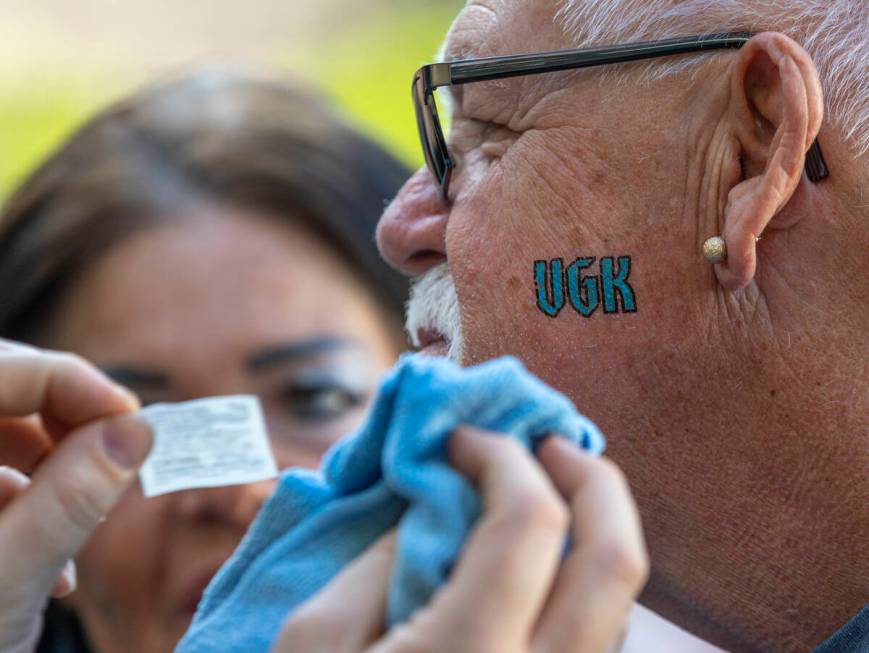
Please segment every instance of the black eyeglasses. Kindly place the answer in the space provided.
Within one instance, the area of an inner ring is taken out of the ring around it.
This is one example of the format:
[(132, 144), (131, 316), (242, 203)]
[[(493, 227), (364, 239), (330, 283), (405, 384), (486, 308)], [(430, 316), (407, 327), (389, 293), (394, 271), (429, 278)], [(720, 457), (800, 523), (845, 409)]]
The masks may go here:
[[(412, 91), (419, 133), (426, 162), (438, 185), (443, 199), (447, 199), (450, 180), (455, 164), (450, 157), (439, 118), (433, 90), (441, 87), (534, 74), (546, 73), (718, 49), (738, 49), (752, 37), (753, 33), (739, 32), (601, 47), (519, 55), (491, 57), (425, 65), (414, 74)], [(807, 153), (805, 168), (809, 179), (815, 182), (828, 178), (829, 171), (819, 145), (816, 139)]]

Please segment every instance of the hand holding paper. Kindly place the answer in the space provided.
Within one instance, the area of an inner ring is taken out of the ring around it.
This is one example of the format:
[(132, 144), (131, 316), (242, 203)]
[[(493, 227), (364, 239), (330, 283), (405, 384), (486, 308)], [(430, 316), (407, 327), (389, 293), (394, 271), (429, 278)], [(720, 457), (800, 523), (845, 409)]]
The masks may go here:
[(118, 499), (136, 478), (136, 469), (151, 448), (151, 430), (139, 420), (126, 416), (138, 407), (137, 400), (84, 361), (69, 355), (44, 351), (0, 340), (0, 435), (0, 465), (38, 466), (31, 479), (8, 467), (0, 467), (0, 653), (26, 653), (33, 650), (40, 631), (41, 613), (49, 595), (63, 596), (75, 588), (74, 569), (70, 561)]

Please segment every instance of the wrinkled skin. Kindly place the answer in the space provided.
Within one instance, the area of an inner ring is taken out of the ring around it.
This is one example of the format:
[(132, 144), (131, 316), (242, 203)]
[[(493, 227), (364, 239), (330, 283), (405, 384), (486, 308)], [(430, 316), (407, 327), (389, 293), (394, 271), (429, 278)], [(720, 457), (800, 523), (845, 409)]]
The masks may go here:
[[(822, 121), (822, 93), (812, 61), (799, 45), (781, 34), (765, 33), (737, 52), (726, 52), (701, 63), (693, 85), (684, 75), (652, 83), (601, 87), (595, 69), (457, 87), (450, 147), (458, 162), (448, 204), (439, 199), (430, 173), (423, 168), (410, 180), (380, 222), (379, 244), (386, 259), (412, 276), (447, 261), (458, 292), (467, 364), (509, 353), (519, 355), (533, 371), (567, 394), (609, 435), (609, 455), (625, 470), (639, 503), (654, 567), (643, 603), (721, 647), (743, 651), (805, 651), (821, 642), (860, 609), (869, 594), (869, 487), (866, 482), (869, 357), (867, 275), (861, 273), (869, 246), (869, 211), (860, 191), (868, 166), (850, 154), (837, 127)], [(532, 267), (536, 259), (631, 255), (638, 313), (581, 317), (568, 307), (554, 320), (537, 310)], [(553, 19), (555, 2), (471, 1), (453, 25), (445, 50), (448, 59), (570, 48)], [(831, 171), (831, 178), (815, 185), (802, 175), (803, 154), (818, 133)], [(711, 266), (700, 253), (704, 239), (723, 233), (730, 255), (725, 265)]]

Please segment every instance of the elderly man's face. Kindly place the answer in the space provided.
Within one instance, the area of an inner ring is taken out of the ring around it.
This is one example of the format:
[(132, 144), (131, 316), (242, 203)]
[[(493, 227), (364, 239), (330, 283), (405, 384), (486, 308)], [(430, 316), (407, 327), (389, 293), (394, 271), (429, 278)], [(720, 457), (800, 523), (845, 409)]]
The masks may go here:
[[(454, 87), (450, 151), (456, 162), (448, 203), (440, 200), (430, 172), (423, 168), (408, 183), (385, 214), (378, 235), (383, 256), (410, 275), (421, 275), (447, 263), (458, 299), (464, 364), (512, 353), (546, 381), (568, 394), (610, 437), (609, 454), (626, 470), (640, 505), (654, 566), (646, 603), (722, 646), (743, 650), (808, 650), (850, 616), (865, 600), (866, 557), (860, 531), (868, 526), (865, 485), (854, 475), (853, 441), (841, 434), (854, 430), (854, 409), (836, 410), (816, 401), (818, 388), (837, 393), (855, 360), (839, 359), (848, 340), (846, 304), (824, 289), (840, 272), (834, 261), (816, 257), (816, 243), (837, 236), (822, 219), (801, 222), (801, 215), (820, 215), (825, 198), (800, 178), (800, 169), (772, 178), (789, 156), (806, 152), (820, 125), (821, 97), (813, 65), (797, 43), (775, 36), (753, 51), (725, 52), (690, 74), (649, 82), (607, 83), (603, 68), (539, 75)], [(492, 0), (470, 3), (456, 20), (445, 47), (448, 60), (551, 50), (573, 46), (553, 19), (560, 2)], [(746, 288), (733, 293), (700, 253), (705, 238), (727, 234), (730, 259), (752, 261)], [(432, 352), (445, 351), (438, 337), (457, 337), (448, 317), (418, 301), (410, 320)], [(779, 96), (781, 72), (793, 88), (803, 84), (803, 104)], [(745, 224), (769, 207), (769, 220), (787, 203), (786, 214), (753, 230)], [(776, 135), (777, 120), (800, 140), (791, 147)], [(793, 605), (812, 605), (811, 620), (793, 616)], [(757, 253), (763, 265), (754, 277), (755, 234), (765, 233)], [(805, 283), (805, 260), (814, 261), (812, 283)], [(779, 71), (771, 61), (796, 60)]]
[[(420, 274), (447, 260), (458, 295), (463, 339), (463, 363), (473, 363), (506, 353), (520, 353), (529, 367), (579, 400), (581, 407), (603, 423), (609, 422), (614, 405), (629, 410), (624, 401), (638, 393), (636, 370), (664, 363), (673, 355), (661, 351), (660, 344), (700, 315), (700, 307), (688, 307), (685, 283), (708, 284), (713, 274), (694, 247), (696, 236), (685, 237), (685, 197), (681, 190), (689, 165), (681, 155), (693, 126), (679, 108), (687, 91), (675, 92), (673, 81), (651, 86), (600, 87), (596, 79), (603, 71), (595, 69), (578, 73), (559, 73), (453, 87), (450, 153), (457, 162), (450, 189), (451, 206), (440, 201), (428, 170), (419, 170), (384, 217), (379, 234), (385, 258), (410, 274)], [(556, 3), (471, 2), (455, 22), (446, 46), (446, 58), (455, 59), (556, 49), (570, 44), (552, 19)], [(577, 258), (590, 259), (576, 274), (578, 292), (574, 298), (565, 283), (558, 303), (550, 286), (539, 292), (538, 271), (550, 285), (559, 258), (567, 269)]]

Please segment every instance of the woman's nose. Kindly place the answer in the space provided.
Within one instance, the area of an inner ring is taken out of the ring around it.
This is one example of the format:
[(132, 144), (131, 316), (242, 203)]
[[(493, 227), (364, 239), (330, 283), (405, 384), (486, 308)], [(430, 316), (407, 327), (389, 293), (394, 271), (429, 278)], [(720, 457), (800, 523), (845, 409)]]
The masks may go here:
[(179, 518), (191, 521), (200, 521), (219, 522), (242, 530), (246, 530), (264, 502), (274, 490), (275, 481), (261, 481), (261, 482), (215, 488), (208, 488), (186, 491), (178, 494), (176, 505)]
[(450, 205), (441, 199), (436, 185), (429, 171), (423, 166), (404, 185), (398, 195), (387, 208), (378, 225), (377, 232), (377, 241), (382, 256), (391, 266), (410, 276), (417, 276), (446, 260), (445, 234)]

